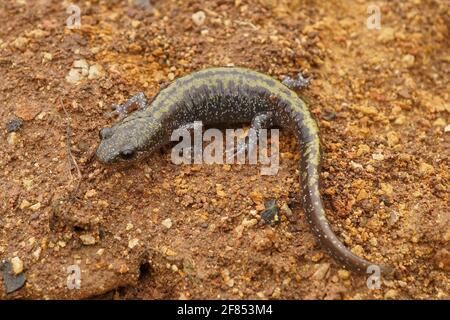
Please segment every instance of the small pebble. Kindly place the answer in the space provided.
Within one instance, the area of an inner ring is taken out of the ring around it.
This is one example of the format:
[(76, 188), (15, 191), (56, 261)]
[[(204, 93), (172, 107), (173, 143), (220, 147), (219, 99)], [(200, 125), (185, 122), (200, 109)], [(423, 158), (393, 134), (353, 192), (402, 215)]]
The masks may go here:
[(19, 257), (15, 257), (11, 259), (12, 272), (13, 270), (14, 275), (17, 275), (23, 272), (24, 267), (23, 262)]
[(390, 214), (389, 220), (389, 224), (391, 225), (395, 224), (398, 220), (399, 218), (397, 213), (393, 211)]
[(352, 160), (350, 162), (351, 167), (354, 169), (362, 170), (363, 168), (363, 166), (361, 164), (357, 163)]
[(256, 294), (259, 299), (263, 300), (267, 300), (266, 296), (265, 296), (264, 292), (260, 291), (261, 292), (257, 292)]
[(287, 203), (286, 203), (280, 208), (282, 212), (283, 212), (286, 217), (291, 217), (293, 216), (293, 212), (292, 211)]
[(434, 167), (431, 165), (423, 162), (419, 164), (419, 171), (423, 174), (430, 174), (434, 173)]
[(103, 69), (99, 64), (94, 64), (96, 65), (92, 65), (89, 69), (88, 78), (89, 80), (93, 80), (101, 78), (104, 74)]
[(262, 203), (263, 201), (263, 197), (261, 193), (257, 191), (254, 191), (249, 194), (249, 195), (251, 199), (255, 204)]
[(384, 298), (387, 300), (392, 300), (397, 298), (398, 294), (397, 290), (391, 289), (389, 290), (385, 293)]
[(366, 153), (370, 152), (370, 148), (369, 146), (365, 144), (362, 144), (358, 146), (357, 155), (358, 156), (360, 156)]
[(434, 257), (436, 266), (441, 269), (446, 271), (450, 271), (450, 251), (444, 248), (444, 249), (439, 250)]
[(127, 231), (128, 231), (132, 230), (134, 226), (133, 225), (132, 223), (127, 223), (126, 230)]
[(83, 78), (82, 74), (80, 69), (72, 68), (69, 72), (65, 78), (65, 80), (69, 83), (74, 84), (78, 84)]
[(85, 59), (81, 59), (79, 60), (75, 60), (73, 63), (73, 67), (79, 69), (81, 69), (82, 73), (84, 76), (88, 75), (89, 65)]
[(24, 199), (19, 206), (20, 209), (23, 210), (29, 208), (31, 205), (31, 203), (25, 199)]
[(221, 189), (217, 189), (216, 192), (216, 193), (218, 196), (224, 198), (222, 197), (226, 197), (226, 193), (222, 190)]
[(372, 159), (377, 160), (375, 161), (380, 161), (384, 160), (384, 155), (380, 153), (373, 153), (372, 155)]
[(35, 211), (39, 210), (41, 208), (41, 204), (42, 203), (38, 202), (37, 203), (29, 207), (30, 210)]
[(393, 196), (393, 186), (388, 183), (381, 183), (381, 189), (386, 196), (391, 197)]
[(31, 179), (23, 179), (22, 182), (23, 186), (27, 189), (25, 190), (31, 190), (33, 184), (33, 180)]
[(19, 36), (21, 37), (17, 37), (12, 43), (13, 46), (18, 49), (21, 50), (25, 49), (25, 48), (28, 44), (30, 40), (27, 38), (23, 37)]
[(50, 53), (47, 52), (43, 53), (43, 59), (47, 61), (52, 61), (53, 59), (53, 55)]
[(7, 139), (7, 143), (10, 145), (16, 145), (19, 141), (19, 137), (18, 133), (14, 132), (12, 132), (8, 134)]
[(348, 280), (350, 276), (350, 272), (348, 270), (340, 269), (342, 270), (338, 270), (338, 275), (340, 279), (344, 280)]
[(450, 228), (449, 228), (446, 233), (445, 233), (443, 237), (444, 241), (449, 242), (450, 242)]
[[(72, 84), (77, 84), (85, 77), (89, 75), (89, 65), (85, 59), (78, 59), (80, 60), (75, 60), (73, 63), (73, 67), (69, 72), (66, 77), (66, 81)], [(97, 75), (97, 67), (95, 67), (93, 71), (93, 74)]]
[(131, 22), (131, 26), (135, 29), (139, 27), (141, 24), (142, 23), (138, 20), (132, 20)]
[(241, 224), (244, 227), (251, 227), (256, 225), (258, 221), (259, 220), (253, 219), (249, 219), (251, 220), (244, 219)]
[(64, 248), (66, 246), (66, 242), (62, 241), (58, 241), (58, 246), (62, 248)]
[(192, 15), (192, 19), (195, 25), (199, 26), (203, 25), (206, 19), (206, 14), (202, 11), (198, 11)]
[(49, 35), (49, 33), (48, 32), (41, 29), (34, 29), (27, 33), (26, 35), (31, 38), (38, 39), (43, 38)]
[(383, 27), (380, 32), (380, 33), (378, 37), (378, 41), (379, 41), (385, 44), (395, 39), (395, 31), (393, 28), (387, 27)]
[(388, 144), (390, 147), (394, 146), (399, 143), (400, 139), (399, 135), (396, 132), (392, 131), (387, 134), (387, 140)]
[(275, 299), (279, 299), (281, 296), (281, 289), (278, 287), (276, 287), (273, 292), (272, 294), (272, 298)]
[(139, 241), (139, 239), (135, 238), (133, 239), (131, 239), (128, 244), (128, 246), (131, 250), (132, 249), (136, 246), (138, 245)]
[(353, 253), (359, 256), (363, 256), (364, 254), (364, 250), (361, 245), (357, 245), (355, 246), (350, 250), (353, 252)]
[(129, 267), (126, 264), (122, 264), (119, 268), (119, 272), (120, 274), (124, 274), (128, 272), (129, 271)]
[(359, 201), (366, 199), (370, 198), (368, 193), (365, 189), (361, 189), (358, 193), (356, 200)]
[(398, 94), (399, 96), (405, 99), (410, 99), (411, 97), (411, 96), (408, 89), (404, 88), (400, 90), (399, 89)]
[(172, 226), (172, 222), (170, 218), (168, 218), (162, 221), (162, 225), (168, 229), (170, 229)]
[(409, 54), (402, 56), (402, 62), (404, 63), (405, 67), (410, 68), (414, 66), (415, 61), (415, 57), (413, 55)]
[(324, 264), (320, 264), (316, 265), (316, 269), (317, 268), (315, 272), (312, 276), (313, 279), (318, 280), (323, 280), (326, 276), (330, 268), (330, 264), (328, 263), (322, 263)]
[(7, 133), (16, 132), (20, 129), (23, 124), (23, 122), (21, 119), (17, 118), (13, 118), (6, 123), (6, 127)]
[(444, 131), (445, 133), (450, 132), (450, 124), (448, 125), (446, 125), (444, 129)]
[(230, 276), (230, 273), (228, 269), (223, 269), (221, 273), (224, 281), (227, 285), (230, 288), (234, 286), (234, 278), (233, 280)]
[(80, 239), (84, 245), (94, 245), (96, 242), (96, 240), (92, 235), (88, 234), (84, 234), (80, 236)]
[(446, 126), (446, 122), (443, 118), (439, 118), (437, 119), (433, 122), (433, 126), (441, 127), (445, 127)]
[(39, 260), (42, 250), (41, 247), (38, 247), (32, 254), (35, 259), (35, 260)]
[(96, 190), (95, 189), (91, 189), (86, 192), (84, 197), (86, 198), (86, 199), (95, 197), (97, 194)]

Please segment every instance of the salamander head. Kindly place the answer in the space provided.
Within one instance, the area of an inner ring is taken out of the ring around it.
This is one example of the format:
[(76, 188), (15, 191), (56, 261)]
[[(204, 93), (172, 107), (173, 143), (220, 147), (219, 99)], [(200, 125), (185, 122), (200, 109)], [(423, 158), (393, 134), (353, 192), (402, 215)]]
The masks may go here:
[(96, 156), (101, 162), (109, 164), (124, 161), (136, 160), (144, 151), (149, 152), (153, 151), (160, 145), (162, 140), (161, 135), (161, 127), (160, 123), (149, 117), (127, 117), (122, 121), (112, 126), (101, 129), (99, 133), (101, 141), (96, 151)]

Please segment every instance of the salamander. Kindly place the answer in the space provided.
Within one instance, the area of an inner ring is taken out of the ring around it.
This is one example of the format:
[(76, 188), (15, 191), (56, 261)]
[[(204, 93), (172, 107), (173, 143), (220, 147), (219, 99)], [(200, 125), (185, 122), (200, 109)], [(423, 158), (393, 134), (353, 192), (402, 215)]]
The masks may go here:
[[(104, 163), (112, 163), (134, 159), (145, 153), (150, 153), (170, 142), (170, 137), (173, 130), (200, 120), (206, 125), (243, 123), (252, 121), (255, 117), (263, 115), (270, 119), (270, 124), (291, 131), (298, 140), (301, 157), (300, 168), (301, 199), (306, 218), (319, 243), (340, 263), (351, 270), (360, 273), (365, 273), (368, 267), (375, 264), (355, 255), (340, 241), (331, 228), (326, 216), (319, 190), (320, 145), (318, 128), (309, 111), (307, 104), (292, 90), (278, 81), (266, 75), (246, 68), (226, 67), (205, 69), (180, 77), (159, 92), (150, 103), (138, 98), (131, 102), (140, 101), (141, 107), (111, 127), (103, 128), (100, 132), (101, 141), (96, 151), (97, 158)], [(388, 267), (379, 266), (382, 271), (389, 270)]]

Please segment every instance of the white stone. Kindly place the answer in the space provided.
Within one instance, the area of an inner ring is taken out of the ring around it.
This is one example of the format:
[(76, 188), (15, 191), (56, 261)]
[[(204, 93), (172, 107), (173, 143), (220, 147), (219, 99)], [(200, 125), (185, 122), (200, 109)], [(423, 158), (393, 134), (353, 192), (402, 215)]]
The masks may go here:
[(162, 221), (162, 225), (168, 229), (170, 229), (172, 226), (172, 222), (170, 218), (168, 218)]
[(99, 64), (94, 64), (96, 65), (92, 65), (89, 69), (88, 78), (89, 80), (93, 80), (101, 78), (104, 74), (103, 69)]
[(19, 257), (15, 257), (11, 259), (12, 270), (15, 275), (17, 275), (23, 272), (24, 264), (23, 266), (23, 262)]
[(139, 241), (139, 239), (135, 238), (133, 239), (131, 239), (128, 244), (128, 246), (131, 250), (132, 249), (137, 245), (138, 245)]
[(65, 77), (66, 81), (72, 84), (77, 84), (81, 81), (83, 77), (82, 73), (80, 69), (72, 68), (69, 72), (67, 76)]
[(206, 19), (206, 16), (204, 12), (202, 11), (198, 11), (192, 15), (192, 19), (194, 23), (198, 26), (199, 26), (203, 25)]
[(89, 234), (85, 234), (80, 236), (80, 239), (84, 245), (94, 245), (96, 243), (96, 239), (91, 235)]

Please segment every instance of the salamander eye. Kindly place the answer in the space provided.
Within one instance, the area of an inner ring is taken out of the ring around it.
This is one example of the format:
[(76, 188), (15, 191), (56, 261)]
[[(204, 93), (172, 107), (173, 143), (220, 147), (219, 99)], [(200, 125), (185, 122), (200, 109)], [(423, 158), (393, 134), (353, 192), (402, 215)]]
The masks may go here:
[(112, 136), (112, 132), (113, 133), (111, 128), (106, 127), (104, 128), (99, 131), (99, 136), (101, 140), (102, 138), (102, 140), (110, 138)]
[(122, 158), (124, 160), (131, 160), (135, 155), (135, 151), (131, 149), (125, 149), (120, 152), (121, 159)]

